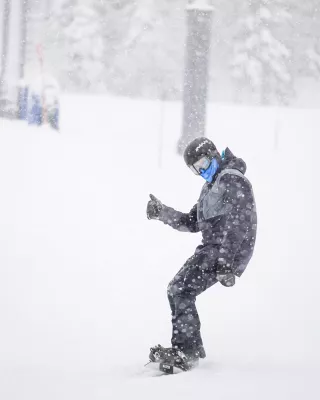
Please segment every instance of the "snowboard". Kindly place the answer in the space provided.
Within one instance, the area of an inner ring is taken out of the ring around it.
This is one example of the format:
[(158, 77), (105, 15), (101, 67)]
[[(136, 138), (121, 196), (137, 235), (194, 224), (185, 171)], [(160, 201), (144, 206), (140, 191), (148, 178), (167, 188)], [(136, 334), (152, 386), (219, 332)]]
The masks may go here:
[(152, 375), (154, 376), (171, 375), (175, 375), (183, 372), (187, 372), (192, 370), (197, 367), (198, 367), (199, 363), (198, 361), (193, 363), (191, 367), (187, 370), (180, 368), (176, 365), (172, 363), (163, 361), (164, 362), (154, 362), (150, 361), (149, 363), (145, 365), (145, 369), (146, 368), (150, 371), (156, 375)]

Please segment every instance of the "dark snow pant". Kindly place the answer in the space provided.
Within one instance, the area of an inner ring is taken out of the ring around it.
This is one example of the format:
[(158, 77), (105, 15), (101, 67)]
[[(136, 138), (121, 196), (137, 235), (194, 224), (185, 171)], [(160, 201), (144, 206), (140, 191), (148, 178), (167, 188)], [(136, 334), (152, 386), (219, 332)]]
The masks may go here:
[(215, 270), (208, 268), (208, 264), (204, 263), (205, 255), (195, 254), (185, 264), (169, 284), (167, 293), (172, 313), (172, 323), (173, 327), (172, 340), (172, 346), (191, 354), (196, 350), (201, 348), (203, 344), (200, 332), (201, 325), (198, 313), (195, 304), (197, 296), (216, 283), (217, 283)]

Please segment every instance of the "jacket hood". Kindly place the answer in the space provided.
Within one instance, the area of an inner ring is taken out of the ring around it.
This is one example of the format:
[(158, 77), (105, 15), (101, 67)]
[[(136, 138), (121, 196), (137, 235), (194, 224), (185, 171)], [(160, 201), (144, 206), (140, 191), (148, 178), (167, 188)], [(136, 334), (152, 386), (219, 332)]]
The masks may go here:
[(241, 158), (237, 158), (231, 151), (228, 147), (225, 151), (225, 156), (222, 162), (221, 166), (221, 170), (226, 169), (235, 169), (239, 171), (243, 174), (245, 174), (247, 169), (246, 163)]

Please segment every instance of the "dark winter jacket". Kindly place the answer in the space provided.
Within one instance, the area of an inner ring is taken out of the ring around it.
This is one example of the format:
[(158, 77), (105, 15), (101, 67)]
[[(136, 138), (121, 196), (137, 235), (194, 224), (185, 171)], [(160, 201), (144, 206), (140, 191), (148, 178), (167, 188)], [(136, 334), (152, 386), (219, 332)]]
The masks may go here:
[(241, 276), (252, 256), (256, 238), (257, 222), (256, 207), (252, 187), (249, 181), (244, 175), (246, 171), (246, 165), (243, 160), (235, 157), (228, 148), (219, 170), (212, 183), (205, 183), (198, 202), (187, 215), (164, 205), (159, 217), (161, 221), (175, 229), (185, 232), (202, 232), (203, 239), (202, 244), (196, 250), (196, 254), (204, 254), (204, 267), (218, 272), (224, 269), (231, 269), (234, 275)]

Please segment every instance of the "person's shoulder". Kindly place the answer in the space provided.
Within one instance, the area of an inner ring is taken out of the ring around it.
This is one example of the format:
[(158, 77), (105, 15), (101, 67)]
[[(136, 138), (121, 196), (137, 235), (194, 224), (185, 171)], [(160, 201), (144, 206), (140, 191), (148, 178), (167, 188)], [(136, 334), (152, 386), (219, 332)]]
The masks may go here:
[(220, 176), (219, 182), (219, 186), (232, 186), (241, 187), (249, 185), (251, 188), (251, 183), (245, 175), (239, 171), (235, 169), (225, 169), (227, 170), (223, 170)]

